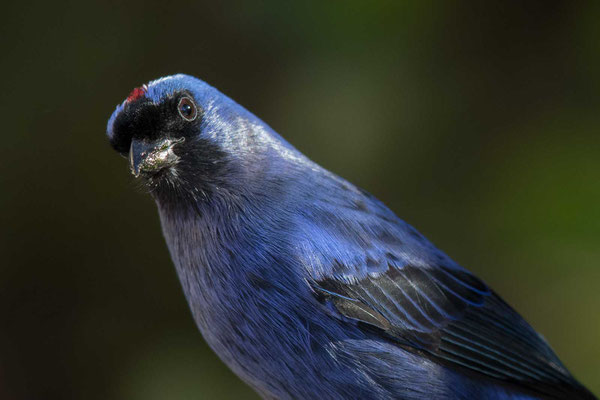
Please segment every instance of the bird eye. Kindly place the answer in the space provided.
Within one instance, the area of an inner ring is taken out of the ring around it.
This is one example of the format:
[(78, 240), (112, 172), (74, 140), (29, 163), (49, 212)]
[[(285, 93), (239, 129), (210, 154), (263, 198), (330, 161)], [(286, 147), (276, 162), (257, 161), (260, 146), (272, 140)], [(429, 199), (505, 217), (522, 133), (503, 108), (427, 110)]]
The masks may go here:
[(194, 121), (197, 116), (197, 108), (195, 104), (191, 98), (187, 97), (180, 98), (178, 105), (178, 111), (181, 117), (187, 121)]

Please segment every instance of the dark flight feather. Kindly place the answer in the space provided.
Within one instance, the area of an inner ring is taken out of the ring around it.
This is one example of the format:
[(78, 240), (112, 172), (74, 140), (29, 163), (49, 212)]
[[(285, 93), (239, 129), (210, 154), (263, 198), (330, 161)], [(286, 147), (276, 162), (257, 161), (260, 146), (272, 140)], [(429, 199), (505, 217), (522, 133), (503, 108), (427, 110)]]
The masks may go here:
[(415, 349), (424, 351), (434, 358), (500, 380), (518, 384), (540, 394), (556, 398), (593, 398), (572, 377), (551, 350), (543, 338), (534, 331), (521, 317), (482, 282), (467, 271), (454, 269), (440, 265), (421, 267), (407, 265), (400, 268), (390, 266), (385, 273), (366, 277), (353, 283), (347, 283), (332, 277), (315, 282), (315, 289), (332, 302), (339, 312), (345, 316), (379, 328), (383, 333)]

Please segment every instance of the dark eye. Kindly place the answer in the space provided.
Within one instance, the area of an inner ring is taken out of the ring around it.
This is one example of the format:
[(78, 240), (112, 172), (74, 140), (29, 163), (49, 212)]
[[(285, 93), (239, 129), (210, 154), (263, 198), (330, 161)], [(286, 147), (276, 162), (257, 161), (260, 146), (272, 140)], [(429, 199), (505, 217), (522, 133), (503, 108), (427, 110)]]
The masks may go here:
[(178, 112), (182, 118), (188, 121), (193, 121), (197, 116), (197, 108), (193, 100), (189, 97), (184, 97), (179, 100), (178, 106)]

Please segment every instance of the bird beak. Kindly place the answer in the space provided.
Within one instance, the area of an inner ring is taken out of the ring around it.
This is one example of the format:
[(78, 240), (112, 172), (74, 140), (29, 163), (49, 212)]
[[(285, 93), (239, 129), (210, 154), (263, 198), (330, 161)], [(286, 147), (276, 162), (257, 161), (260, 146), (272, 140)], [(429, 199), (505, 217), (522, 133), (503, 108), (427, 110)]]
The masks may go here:
[(130, 169), (132, 174), (137, 178), (142, 173), (149, 173), (156, 172), (164, 168), (173, 166), (179, 161), (179, 157), (173, 152), (173, 147), (177, 144), (183, 142), (185, 138), (173, 139), (168, 138), (155, 141), (149, 141), (133, 139), (131, 143), (129, 154)]

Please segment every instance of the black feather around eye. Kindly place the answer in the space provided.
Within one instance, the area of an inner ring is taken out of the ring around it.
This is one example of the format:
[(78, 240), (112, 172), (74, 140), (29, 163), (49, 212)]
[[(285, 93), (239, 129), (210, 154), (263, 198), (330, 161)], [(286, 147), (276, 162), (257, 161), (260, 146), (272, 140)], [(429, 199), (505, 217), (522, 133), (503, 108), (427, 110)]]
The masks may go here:
[(191, 93), (183, 90), (165, 98), (158, 104), (154, 103), (149, 99), (144, 97), (127, 104), (116, 118), (113, 125), (113, 134), (110, 140), (111, 146), (122, 155), (127, 156), (133, 137), (145, 140), (153, 140), (163, 137), (170, 137), (189, 136), (190, 123), (199, 124), (203, 113), (201, 107), (197, 106)]

